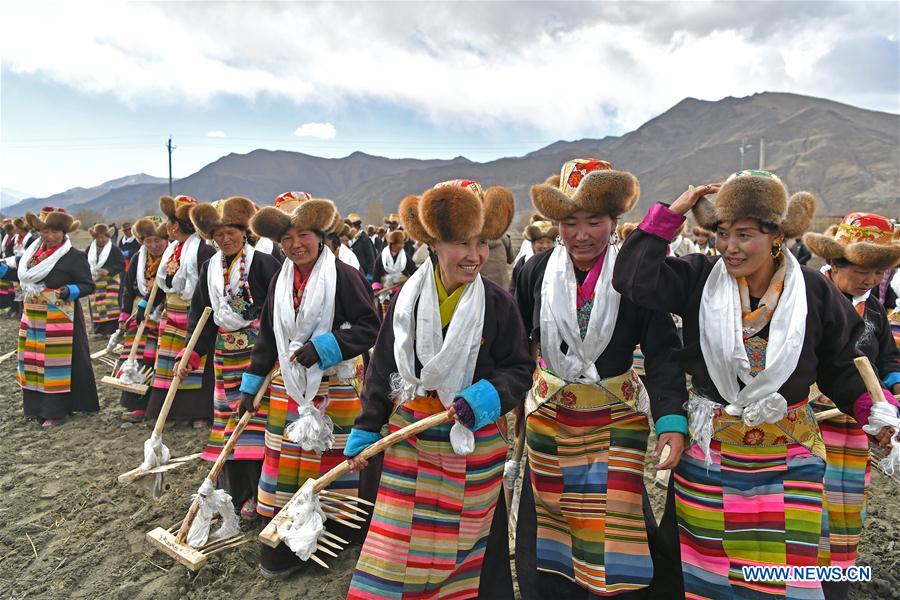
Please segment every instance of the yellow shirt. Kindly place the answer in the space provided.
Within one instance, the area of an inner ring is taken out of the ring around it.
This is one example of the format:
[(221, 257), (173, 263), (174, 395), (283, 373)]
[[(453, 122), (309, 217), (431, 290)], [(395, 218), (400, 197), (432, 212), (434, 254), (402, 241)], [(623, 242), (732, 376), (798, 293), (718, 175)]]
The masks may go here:
[(445, 329), (449, 324), (462, 295), (467, 287), (467, 284), (459, 286), (452, 294), (448, 294), (441, 280), (439, 266), (435, 266), (435, 280), (437, 288), (442, 329)]

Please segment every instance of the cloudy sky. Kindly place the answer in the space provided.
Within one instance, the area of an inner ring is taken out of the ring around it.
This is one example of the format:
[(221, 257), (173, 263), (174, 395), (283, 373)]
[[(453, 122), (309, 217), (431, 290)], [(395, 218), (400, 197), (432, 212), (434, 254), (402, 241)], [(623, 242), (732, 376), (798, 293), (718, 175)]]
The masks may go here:
[(134, 173), (167, 174), (166, 138), (175, 137), (174, 176), (185, 177), (224, 154), (262, 148), (291, 150), (338, 158), (356, 150), (392, 157), (449, 158), (460, 154), (476, 161), (526, 153), (556, 140), (624, 134), (688, 96), (710, 100), (765, 91), (783, 91), (824, 97), (876, 110), (900, 113), (900, 52), (897, 2), (839, 2), (417, 3), (259, 3), (255, 2), (45, 3), (33, 0), (16, 0), (0, 5), (0, 187), (45, 195)]

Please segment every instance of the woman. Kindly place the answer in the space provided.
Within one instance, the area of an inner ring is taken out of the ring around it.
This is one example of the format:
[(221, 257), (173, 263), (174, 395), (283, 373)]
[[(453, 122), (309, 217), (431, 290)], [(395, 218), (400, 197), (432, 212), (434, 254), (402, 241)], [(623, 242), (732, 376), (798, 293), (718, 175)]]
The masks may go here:
[[(621, 250), (612, 283), (619, 292), (641, 305), (681, 315), (684, 322), (684, 349), (676, 356), (692, 378), (693, 395), (688, 410), (693, 440), (674, 473), (668, 504), (657, 537), (675, 566), (663, 588), (694, 598), (823, 598), (819, 583), (745, 581), (740, 568), (764, 563), (802, 567), (816, 565), (820, 532), (825, 458), (824, 445), (806, 396), (814, 381), (844, 413), (852, 415), (855, 403), (869, 398), (852, 361), (863, 324), (848, 302), (817, 272), (800, 266), (784, 246), (784, 239), (800, 236), (815, 211), (815, 197), (802, 191), (788, 200), (787, 189), (775, 175), (762, 171), (740, 171), (723, 183), (690, 188), (670, 206), (655, 204)], [(716, 232), (717, 256), (693, 255), (666, 258), (666, 249), (691, 208), (699, 225)], [(718, 190), (715, 204), (700, 198)], [(884, 428), (881, 441), (889, 443), (889, 429)]]
[(696, 252), (709, 256), (716, 256), (716, 251), (715, 247), (710, 245), (710, 240), (713, 236), (712, 232), (700, 226), (694, 226), (692, 232), (694, 237), (695, 249)]
[[(15, 228), (11, 220), (5, 220), (0, 227), (2, 234), (0, 238), (0, 258), (4, 259), (16, 256), (14, 251), (15, 233)], [(8, 311), (10, 316), (14, 316), (15, 290), (13, 281), (0, 281), (0, 309), (4, 309)]]
[[(881, 280), (885, 271), (900, 263), (900, 241), (892, 243), (892, 226), (889, 220), (879, 215), (862, 213), (850, 213), (844, 217), (840, 225), (831, 227), (825, 234), (807, 233), (802, 239), (811, 252), (827, 261), (823, 273), (851, 303), (867, 327), (857, 346), (869, 359), (887, 389), (900, 395), (900, 359), (885, 309), (872, 290)], [(826, 447), (827, 467), (824, 480), (827, 508), (823, 513), (822, 540), (820, 544), (820, 563), (846, 568), (855, 564), (866, 501), (866, 490), (871, 477), (867, 436), (861, 426), (867, 424), (867, 413), (856, 409), (856, 419), (843, 415), (821, 422), (820, 426)], [(849, 582), (823, 582), (826, 599), (848, 598)], [(813, 400), (816, 406), (823, 409), (833, 408), (834, 404), (825, 395)]]
[(108, 226), (98, 223), (89, 229), (93, 240), (87, 252), (88, 260), (95, 283), (95, 292), (90, 296), (89, 305), (92, 318), (94, 336), (108, 336), (115, 332), (118, 326), (120, 312), (119, 305), (119, 274), (125, 270), (125, 259), (120, 249), (110, 239)]
[(396, 230), (385, 234), (385, 244), (376, 260), (373, 275), (372, 288), (379, 300), (380, 315), (385, 315), (389, 308), (390, 303), (396, 293), (397, 288), (415, 272), (417, 267), (409, 254), (405, 250), (406, 236), (403, 230)]
[[(508, 292), (479, 276), (488, 254), (487, 239), (498, 239), (507, 229), (514, 211), (512, 194), (498, 186), (483, 193), (475, 181), (462, 188), (453, 182), (428, 190), (422, 197), (408, 196), (400, 205), (404, 228), (415, 239), (428, 243), (439, 257), (437, 266), (428, 259), (402, 287), (383, 323), (373, 354), (363, 395), (363, 410), (354, 424), (344, 454), (351, 458), (379, 439), (385, 423), (393, 431), (448, 408), (458, 423), (437, 426), (389, 448), (384, 455), (382, 476), (372, 522), (351, 582), (348, 598), (513, 598), (505, 504), (498, 501), (506, 453), (504, 414), (520, 405), (530, 383), (532, 366), (521, 322)], [(363, 468), (368, 463), (357, 456), (352, 468)]]
[[(256, 207), (249, 199), (235, 196), (219, 202), (219, 207), (208, 204), (197, 204), (190, 210), (190, 220), (203, 239), (214, 240), (219, 250), (200, 267), (199, 284), (192, 298), (187, 329), (193, 332), (206, 306), (214, 310), (202, 331), (186, 368), (186, 375), (200, 364), (202, 356), (212, 355), (214, 360), (215, 386), (213, 401), (213, 424), (209, 441), (202, 455), (203, 460), (215, 461), (240, 419), (240, 386), (243, 373), (250, 365), (251, 352), (258, 336), (259, 324), (258, 319), (268, 294), (269, 284), (281, 265), (269, 254), (257, 251), (247, 243), (246, 236)], [(220, 475), (217, 487), (224, 489), (230, 494), (235, 504), (241, 506), (241, 516), (248, 520), (256, 515), (256, 491), (265, 450), (264, 436), (266, 424), (267, 406), (261, 405), (237, 442)]]
[[(215, 250), (197, 234), (189, 216), (197, 201), (192, 197), (180, 195), (174, 198), (164, 196), (160, 198), (160, 209), (167, 219), (166, 228), (170, 242), (163, 254), (157, 276), (158, 292), (156, 302), (164, 305), (164, 315), (159, 327), (159, 336), (153, 384), (147, 407), (147, 417), (157, 418), (168, 390), (172, 383), (175, 369), (190, 332), (188, 318), (190, 304), (199, 284), (200, 266), (214, 254)], [(169, 419), (191, 421), (194, 428), (201, 429), (207, 426), (213, 411), (214, 366), (205, 354), (193, 367), (189, 375), (181, 380), (169, 414)]]
[(127, 221), (122, 224), (122, 237), (117, 241), (116, 245), (121, 251), (126, 262), (126, 271), (130, 263), (131, 259), (137, 254), (142, 246), (140, 241), (135, 233), (131, 222)]
[[(637, 201), (640, 187), (632, 173), (613, 170), (609, 162), (593, 159), (578, 159), (564, 163), (560, 176), (531, 188), (535, 209), (558, 224), (562, 244), (529, 260), (519, 278), (516, 296), (520, 312), (539, 358), (534, 385), (526, 403), (525, 431), (529, 463), (519, 511), (516, 548), (517, 575), (524, 598), (587, 599), (602, 596), (645, 598), (655, 570), (651, 543), (656, 524), (642, 481), (652, 412), (657, 438), (656, 458), (667, 445), (670, 456), (657, 467), (666, 470), (678, 463), (688, 428), (683, 406), (687, 398), (684, 375), (671, 356), (680, 346), (669, 314), (646, 309), (619, 295), (610, 285), (619, 250), (611, 240), (619, 215), (629, 211)], [(631, 365), (637, 344), (644, 350), (646, 375), (643, 383)]]
[(91, 363), (83, 313), (78, 299), (93, 293), (94, 285), (85, 253), (73, 247), (67, 234), (77, 230), (80, 224), (61, 208), (46, 207), (37, 215), (26, 213), (26, 220), (40, 235), (40, 242), (31, 243), (20, 258), (0, 263), (0, 280), (18, 281), (23, 294), (24, 312), (19, 327), (17, 380), (22, 390), (25, 417), (37, 418), (45, 429), (61, 424), (67, 415), (76, 412), (97, 412), (99, 408), (96, 386)]
[[(260, 332), (252, 352), (251, 363), (241, 381), (242, 410), (254, 410), (252, 399), (277, 361), (281, 373), (274, 378), (263, 402), (268, 402), (265, 456), (258, 488), (257, 512), (265, 519), (271, 519), (308, 478), (318, 477), (340, 463), (351, 424), (360, 410), (357, 382), (361, 377), (359, 356), (369, 350), (377, 336), (378, 321), (367, 285), (358, 270), (336, 259), (333, 253), (324, 249), (324, 232), (332, 227), (337, 211), (330, 200), (312, 199), (300, 202), (290, 215), (271, 207), (262, 208), (252, 219), (253, 232), (281, 243), (286, 259), (277, 275), (272, 279), (260, 318)], [(265, 578), (276, 579), (287, 577), (303, 564), (284, 544), (274, 549), (262, 545), (260, 571)], [(347, 474), (331, 486), (347, 494), (358, 494), (359, 475)], [(320, 435), (308, 435), (313, 428)], [(341, 538), (351, 534), (340, 532)]]
[(523, 247), (527, 241), (527, 250), (524, 252), (520, 252), (520, 256), (515, 264), (513, 269), (509, 286), (510, 293), (515, 295), (516, 283), (526, 263), (533, 256), (555, 247), (557, 238), (559, 234), (559, 229), (551, 221), (543, 220), (538, 220), (532, 222), (525, 230), (523, 234)]
[[(166, 225), (158, 218), (146, 217), (135, 222), (132, 230), (136, 240), (141, 244), (130, 263), (123, 280), (121, 312), (119, 318), (119, 327), (125, 329), (124, 346), (119, 360), (123, 362), (129, 358), (134, 343), (139, 322), (146, 320), (142, 338), (137, 340), (138, 348), (136, 358), (142, 367), (154, 368), (157, 351), (162, 305), (158, 304), (155, 309), (147, 310), (148, 297), (155, 281), (167, 243)], [(147, 405), (152, 388), (142, 395), (126, 391), (121, 392), (120, 403), (126, 410), (120, 417), (127, 422), (141, 422), (145, 417)]]

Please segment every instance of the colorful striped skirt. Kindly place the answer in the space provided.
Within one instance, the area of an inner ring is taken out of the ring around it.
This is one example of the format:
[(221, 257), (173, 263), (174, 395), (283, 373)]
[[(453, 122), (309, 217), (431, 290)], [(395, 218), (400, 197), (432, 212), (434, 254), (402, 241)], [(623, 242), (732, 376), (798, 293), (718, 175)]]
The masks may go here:
[[(154, 379), (152, 387), (160, 389), (168, 389), (173, 381), (177, 355), (186, 345), (188, 334), (187, 330), (188, 322), (188, 306), (167, 301), (165, 311), (159, 327), (159, 333)], [(179, 385), (179, 390), (196, 390), (202, 388), (202, 381), (206, 363), (206, 356), (203, 356), (197, 369), (191, 372)]]
[[(826, 450), (826, 468), (824, 480), (825, 498), (819, 554), (819, 564), (846, 567), (854, 565), (857, 559), (859, 542), (865, 511), (867, 490), (871, 480), (868, 437), (857, 422), (849, 416), (842, 414), (819, 423)], [(819, 396), (813, 404), (824, 410), (835, 408), (834, 404), (825, 396)]]
[(771, 565), (816, 566), (822, 524), (823, 480), (825, 473), (825, 449), (812, 411), (806, 403), (792, 409), (780, 423), (750, 427), (720, 409), (716, 411), (712, 445), (712, 465), (706, 466), (702, 449), (695, 443), (690, 444), (674, 473), (675, 506), (678, 523), (682, 566), (686, 598), (715, 600), (742, 599), (777, 599), (803, 600), (823, 598), (820, 582), (753, 582), (745, 580), (741, 567)]
[(900, 349), (900, 310), (895, 308), (889, 315), (889, 321), (891, 329), (892, 336), (897, 347)]
[(18, 341), (18, 359), (17, 380), (21, 388), (36, 392), (49, 394), (70, 392), (72, 379), (72, 360), (74, 325), (72, 319), (54, 304), (26, 302), (20, 323)]
[[(159, 334), (159, 327), (160, 323), (152, 319), (147, 316), (143, 333), (140, 340), (138, 340), (138, 347), (136, 358), (139, 362), (147, 365), (154, 366), (156, 358)], [(134, 345), (138, 324), (133, 320), (128, 323), (125, 333), (119, 367), (121, 367), (121, 363), (129, 358), (131, 350)]]
[(636, 409), (641, 382), (634, 371), (603, 381), (601, 385), (569, 385), (546, 370), (540, 370), (527, 403), (528, 416), (525, 429), (537, 523), (537, 570), (560, 575), (594, 594), (613, 594), (647, 587), (654, 576), (642, 499), (644, 463), (650, 429), (647, 417)]
[[(215, 461), (240, 419), (239, 408), (241, 397), (240, 389), (242, 374), (250, 366), (252, 349), (258, 334), (258, 322), (236, 332), (218, 332), (214, 357), (215, 384), (214, 397), (214, 415), (212, 429), (209, 440), (202, 456), (204, 460)], [(265, 454), (265, 437), (268, 409), (268, 404), (264, 399), (237, 441), (227, 460), (247, 460), (262, 461)]]
[(15, 287), (14, 282), (5, 280), (0, 280), (0, 309), (13, 307), (15, 299)]
[[(475, 451), (466, 457), (455, 454), (449, 440), (450, 424), (443, 424), (390, 447), (385, 453), (380, 486), (370, 527), (351, 581), (347, 599), (414, 598), (477, 598), (487, 543), (501, 486), (507, 446), (497, 426), (492, 423), (475, 432)], [(437, 398), (419, 397), (399, 406), (390, 418), (389, 427), (392, 432), (443, 410), (441, 402)]]
[(119, 291), (120, 289), (118, 275), (110, 278), (102, 279), (95, 282), (95, 292), (89, 296), (90, 311), (92, 316), (92, 322), (94, 326), (103, 323), (114, 322), (118, 322), (120, 313), (119, 304)]
[[(268, 393), (261, 402), (268, 403), (268, 415), (265, 432), (265, 452), (261, 476), (259, 483), (257, 512), (264, 517), (272, 518), (308, 478), (317, 478), (339, 464), (344, 460), (343, 451), (354, 421), (361, 409), (359, 397), (353, 386), (348, 382), (325, 378), (314, 402), (318, 407), (328, 397), (326, 413), (333, 421), (335, 442), (332, 449), (320, 455), (314, 452), (302, 450), (300, 446), (283, 437), (283, 432), (297, 417), (297, 405), (287, 394), (282, 377), (278, 375), (273, 379)], [(358, 494), (359, 473), (347, 473), (327, 488), (354, 496)]]

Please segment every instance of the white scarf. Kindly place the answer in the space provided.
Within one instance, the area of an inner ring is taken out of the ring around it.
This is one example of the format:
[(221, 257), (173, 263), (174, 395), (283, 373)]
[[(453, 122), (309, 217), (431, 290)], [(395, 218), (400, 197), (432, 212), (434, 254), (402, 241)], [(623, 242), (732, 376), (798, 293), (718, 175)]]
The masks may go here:
[(91, 272), (92, 279), (97, 280), (99, 271), (105, 264), (111, 252), (112, 242), (108, 241), (99, 252), (99, 257), (96, 240), (94, 240), (90, 245), (87, 256)]
[(181, 253), (178, 271), (173, 275), (171, 287), (166, 284), (166, 266), (169, 260), (179, 245), (179, 241), (174, 241), (169, 244), (163, 254), (157, 276), (158, 287), (166, 293), (178, 293), (183, 300), (190, 300), (198, 283), (199, 275), (197, 260), (197, 255), (201, 239), (199, 235), (194, 233), (185, 240), (185, 247)]
[(407, 261), (406, 251), (402, 247), (395, 258), (391, 257), (390, 247), (386, 246), (381, 253), (381, 263), (387, 275), (397, 275), (402, 274), (406, 267)]
[(28, 264), (43, 245), (42, 243), (31, 244), (25, 251), (18, 264), (17, 273), (20, 287), (25, 297), (33, 297), (42, 293), (45, 288), (43, 282), (58, 262), (73, 247), (67, 235), (64, 244), (52, 254), (41, 262), (29, 269)]
[[(669, 245), (670, 256), (679, 257), (696, 252), (696, 245), (692, 242), (681, 235), (678, 235)], [(682, 248), (687, 250), (685, 252), (681, 252)]]
[[(398, 371), (399, 381), (392, 376), (391, 394), (405, 401), (429, 391), (436, 391), (442, 405), (449, 408), (460, 391), (471, 385), (480, 348), (484, 321), (485, 299), (484, 285), (480, 274), (463, 292), (447, 331), (447, 338), (443, 336), (434, 267), (429, 257), (422, 264), (401, 289), (396, 299), (393, 320), (394, 356)], [(474, 435), (457, 422), (451, 431), (451, 442), (457, 454), (466, 454), (474, 448)], [(415, 374), (415, 357), (423, 366), (418, 378)]]
[(123, 246), (132, 242), (135, 240), (135, 236), (131, 236), (127, 237), (123, 237), (119, 242), (120, 246)]
[(298, 419), (285, 430), (285, 435), (306, 450), (321, 453), (331, 448), (334, 442), (332, 421), (325, 413), (328, 402), (327, 397), (317, 409), (313, 404), (325, 373), (317, 363), (307, 368), (290, 359), (293, 353), (314, 337), (331, 331), (333, 325), (337, 275), (336, 258), (327, 248), (322, 250), (311, 272), (298, 309), (293, 309), (294, 263), (286, 258), (276, 279), (275, 298), (282, 299), (274, 304), (273, 325), (280, 367), (287, 393), (298, 406)]
[[(593, 304), (585, 337), (581, 339), (576, 309), (577, 297), (577, 285), (573, 266), (566, 247), (560, 245), (555, 248), (549, 258), (542, 283), (540, 324), (542, 357), (549, 365), (555, 374), (569, 383), (598, 384), (601, 380), (595, 365), (596, 361), (607, 347), (615, 329), (621, 297), (611, 284), (618, 248), (612, 245), (608, 246), (601, 273), (595, 284)], [(563, 341), (568, 347), (564, 356), (560, 347)]]
[(266, 237), (262, 237), (258, 239), (255, 245), (255, 250), (268, 254), (272, 254), (274, 248), (274, 244), (272, 240)]
[(3, 234), (2, 239), (0, 239), (0, 251), (1, 249), (4, 253), (11, 234)]
[(136, 281), (139, 294), (146, 299), (149, 291), (147, 288), (145, 275), (148, 250), (142, 245), (138, 253), (137, 266)]
[(361, 267), (358, 259), (353, 251), (342, 243), (339, 246), (338, 254), (337, 258), (343, 262), (357, 269)]
[[(787, 401), (778, 391), (796, 369), (805, 337), (807, 309), (805, 282), (799, 263), (790, 252), (783, 252), (788, 262), (783, 290), (769, 325), (769, 334), (766, 352), (765, 368), (754, 377), (750, 373), (750, 364), (744, 344), (740, 296), (736, 279), (726, 271), (724, 260), (717, 261), (703, 289), (699, 313), (700, 344), (704, 360), (711, 378), (719, 393), (728, 403), (725, 408), (728, 414), (742, 418), (745, 424), (752, 427), (765, 423), (776, 423), (785, 417)], [(691, 411), (692, 429), (710, 432), (712, 415)], [(709, 461), (709, 439), (698, 439)], [(739, 378), (745, 384), (742, 390), (738, 384)]]
[[(242, 329), (250, 325), (252, 321), (246, 320), (239, 314), (234, 311), (227, 301), (224, 295), (224, 286), (223, 255), (220, 249), (210, 260), (208, 264), (207, 283), (209, 296), (215, 322), (219, 326), (221, 331), (230, 332)], [(229, 278), (231, 290), (236, 293), (240, 289), (241, 277), (241, 270), (238, 263), (232, 267)], [(245, 243), (243, 250), (243, 254), (246, 265), (246, 270), (248, 277), (255, 251), (253, 247)], [(235, 262), (239, 262), (242, 258), (236, 258)]]
[(30, 230), (23, 238), (19, 247), (16, 251), (16, 256), (20, 256), (23, 254), (24, 250), (29, 244), (33, 238), (32, 232)]
[(525, 257), (525, 263), (534, 255), (533, 249), (532, 242), (526, 239), (523, 239), (519, 250), (512, 264), (517, 264), (520, 258)]

